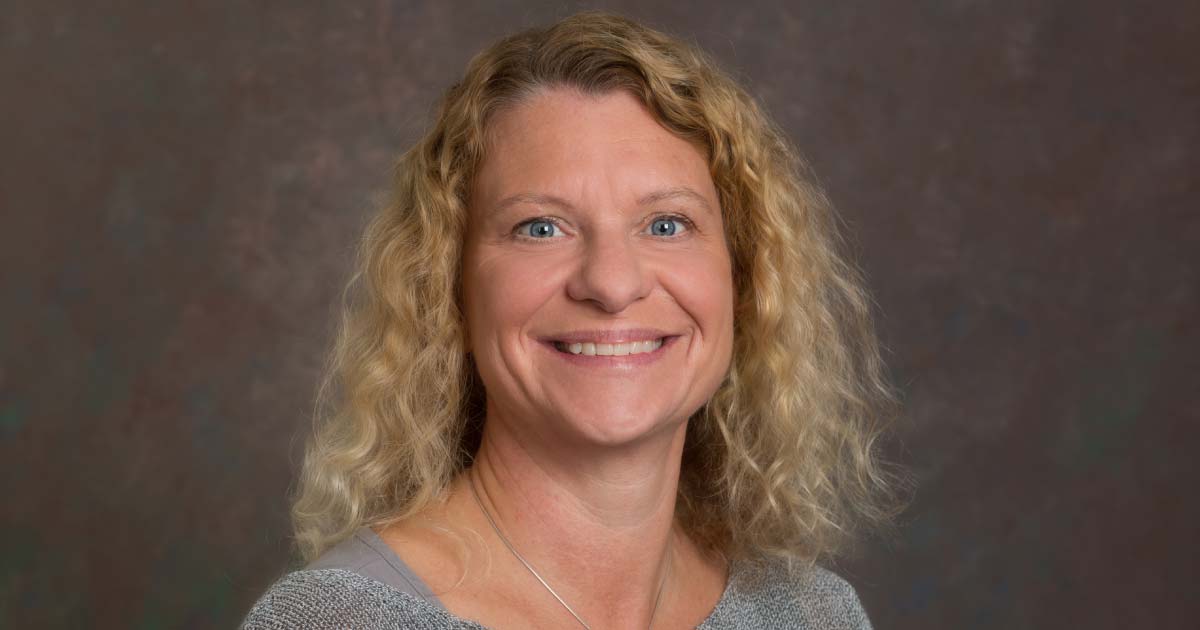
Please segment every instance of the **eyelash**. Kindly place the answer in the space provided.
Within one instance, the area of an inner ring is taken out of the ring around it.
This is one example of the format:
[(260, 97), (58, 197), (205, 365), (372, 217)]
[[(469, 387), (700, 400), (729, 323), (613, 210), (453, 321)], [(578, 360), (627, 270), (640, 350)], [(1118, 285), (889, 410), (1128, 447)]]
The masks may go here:
[[(512, 234), (519, 239), (529, 241), (544, 241), (553, 239), (531, 237), (521, 233), (523, 227), (536, 222), (545, 222), (553, 224), (557, 230), (562, 228), (558, 220), (552, 217), (534, 217), (517, 224), (513, 229)], [(683, 224), (686, 229), (685, 234), (695, 229), (695, 225), (691, 220), (684, 216), (675, 214), (662, 214), (654, 217), (651, 221), (651, 226), (656, 221), (665, 219), (676, 221)], [(672, 240), (683, 235), (679, 234), (662, 237), (667, 240)]]

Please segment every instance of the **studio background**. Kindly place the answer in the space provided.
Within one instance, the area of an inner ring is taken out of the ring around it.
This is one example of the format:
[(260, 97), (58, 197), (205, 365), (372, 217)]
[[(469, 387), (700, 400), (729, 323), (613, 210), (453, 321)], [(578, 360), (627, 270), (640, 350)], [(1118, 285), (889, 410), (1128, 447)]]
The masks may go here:
[[(920, 486), (894, 540), (874, 540), (838, 569), (856, 588), (876, 628), (1183, 628), (1198, 615), (1196, 456), (1200, 369), (1200, 189), (1200, 4), (1097, 1), (772, 2), (603, 4), (699, 43), (758, 96), (804, 153), (851, 228), (855, 253), (878, 304), (878, 328), (907, 408), (889, 450), (915, 473)], [(314, 390), (359, 232), (396, 156), (422, 134), (439, 93), (458, 78), (471, 55), (501, 35), (599, 5), (570, 2), (344, 2), (73, 3), (9, 2), (1, 19), (0, 255), (0, 462), (4, 495), (0, 550), (0, 627), (232, 628), (288, 562), (286, 493), (298, 463)]]

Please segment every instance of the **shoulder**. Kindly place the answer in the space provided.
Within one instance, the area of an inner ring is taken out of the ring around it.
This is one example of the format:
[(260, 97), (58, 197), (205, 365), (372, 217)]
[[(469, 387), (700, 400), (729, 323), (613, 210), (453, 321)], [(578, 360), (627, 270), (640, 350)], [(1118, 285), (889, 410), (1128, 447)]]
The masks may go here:
[(439, 608), (414, 595), (396, 590), (388, 585), (345, 569), (306, 569), (288, 573), (274, 583), (255, 603), (240, 626), (244, 630), (262, 630), (303, 627), (320, 630), (346, 627), (415, 630), (474, 629), (480, 626), (455, 619)]
[(839, 575), (823, 567), (816, 565), (792, 572), (782, 561), (765, 560), (756, 564), (742, 564), (731, 578), (728, 593), (721, 603), (722, 610), (712, 620), (723, 622), (704, 626), (714, 630), (721, 628), (782, 627), (818, 630), (871, 630), (871, 624), (853, 586)]
[(438, 607), (442, 607), (430, 589), (394, 551), (376, 534), (368, 527), (362, 527), (351, 536), (326, 551), (303, 569), (343, 569), (383, 583), (399, 591), (421, 598)]
[(798, 609), (815, 627), (828, 628), (870, 629), (871, 625), (855, 589), (847, 580), (832, 571), (819, 566), (814, 566), (801, 575), (789, 579), (789, 587), (799, 605)]

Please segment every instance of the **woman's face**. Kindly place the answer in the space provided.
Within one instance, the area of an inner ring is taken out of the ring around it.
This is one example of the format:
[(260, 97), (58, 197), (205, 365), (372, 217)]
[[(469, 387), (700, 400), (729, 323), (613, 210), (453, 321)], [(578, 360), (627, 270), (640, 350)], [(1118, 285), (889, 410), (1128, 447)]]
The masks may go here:
[(723, 379), (731, 358), (733, 339), (733, 280), (718, 199), (704, 156), (698, 149), (662, 128), (635, 98), (621, 90), (594, 97), (555, 87), (498, 114), (491, 122), (488, 150), (472, 187), (463, 264), (464, 303), (471, 349), (488, 395), (489, 421), (497, 414), (519, 431), (562, 442), (622, 445), (679, 425), (709, 399)]

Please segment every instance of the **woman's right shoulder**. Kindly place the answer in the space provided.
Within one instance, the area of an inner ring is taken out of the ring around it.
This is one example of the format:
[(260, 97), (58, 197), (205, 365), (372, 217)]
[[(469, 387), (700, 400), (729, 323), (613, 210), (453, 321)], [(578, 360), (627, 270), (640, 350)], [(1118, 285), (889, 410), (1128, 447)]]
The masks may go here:
[(453, 618), (442, 609), (414, 595), (397, 590), (386, 584), (345, 569), (303, 569), (288, 573), (271, 585), (254, 604), (240, 626), (244, 630), (270, 630), (286, 628), (311, 628), (315, 630), (352, 627), (363, 628), (427, 630), (476, 630), (481, 626)]

